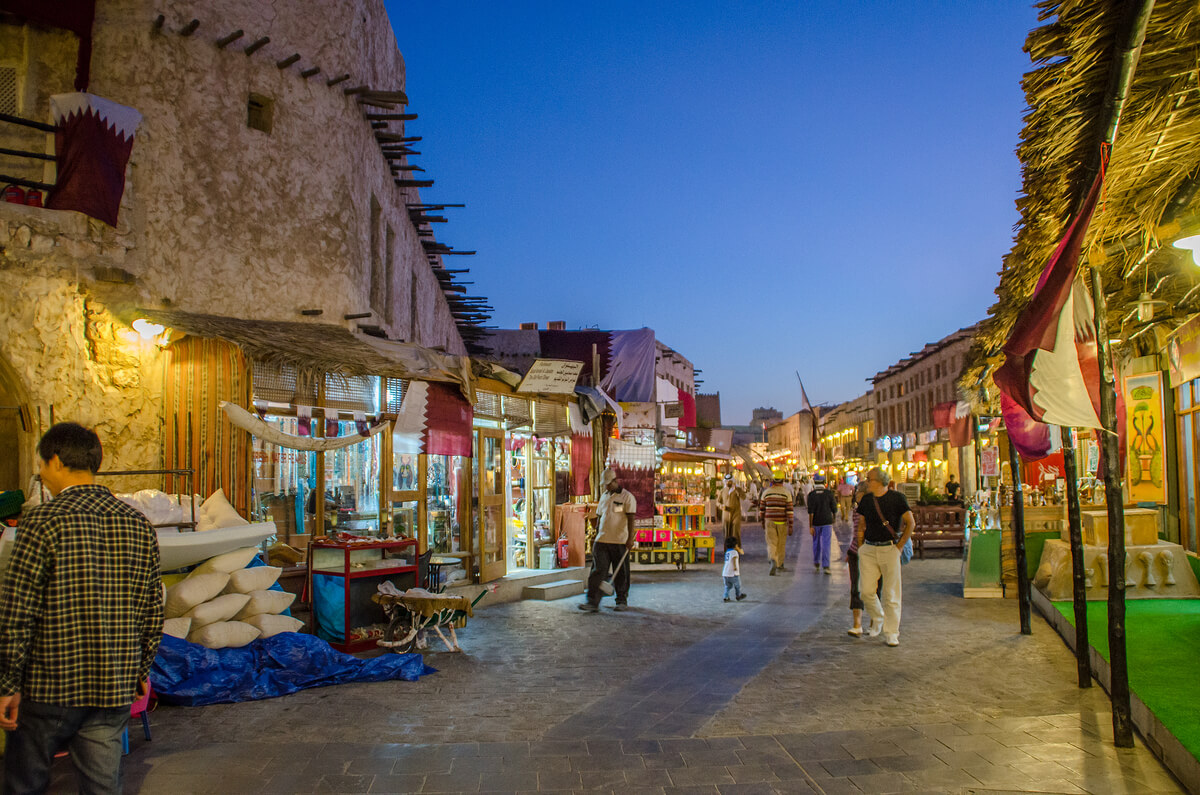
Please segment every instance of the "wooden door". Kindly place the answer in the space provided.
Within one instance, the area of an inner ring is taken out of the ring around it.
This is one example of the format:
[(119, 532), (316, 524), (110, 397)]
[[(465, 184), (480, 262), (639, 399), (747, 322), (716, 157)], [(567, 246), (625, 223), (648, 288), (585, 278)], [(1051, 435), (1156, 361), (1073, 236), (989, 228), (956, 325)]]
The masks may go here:
[(477, 432), (478, 510), (475, 515), (476, 531), (480, 546), (480, 581), (487, 582), (500, 578), (506, 575), (506, 558), (505, 473), (504, 436), (502, 429), (479, 428)]

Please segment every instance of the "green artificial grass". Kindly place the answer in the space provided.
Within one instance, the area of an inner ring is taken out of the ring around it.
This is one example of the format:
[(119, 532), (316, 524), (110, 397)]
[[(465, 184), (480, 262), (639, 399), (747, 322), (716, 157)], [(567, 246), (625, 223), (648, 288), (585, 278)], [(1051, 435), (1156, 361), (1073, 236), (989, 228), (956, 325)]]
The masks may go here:
[[(1139, 599), (1126, 601), (1126, 644), (1130, 687), (1173, 735), (1196, 757), (1200, 759), (1200, 677), (1196, 677), (1197, 659), (1200, 654), (1200, 599)], [(1103, 601), (1088, 601), (1088, 642), (1110, 662), (1107, 623), (1107, 603)], [(1074, 608), (1072, 602), (1055, 602), (1054, 606), (1074, 625)]]

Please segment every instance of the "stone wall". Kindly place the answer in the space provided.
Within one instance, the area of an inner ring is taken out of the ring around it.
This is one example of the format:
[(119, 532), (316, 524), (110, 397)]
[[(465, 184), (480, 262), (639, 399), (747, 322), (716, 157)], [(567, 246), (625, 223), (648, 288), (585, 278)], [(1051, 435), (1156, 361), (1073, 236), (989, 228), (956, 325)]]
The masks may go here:
[[(4, 295), (5, 312), (0, 312), (0, 354), (11, 367), (27, 395), (36, 428), (21, 440), (31, 448), (54, 414), (55, 421), (75, 421), (97, 429), (105, 448), (104, 470), (152, 469), (161, 467), (162, 354), (154, 344), (144, 342), (107, 308), (102, 295), (120, 301), (123, 286), (79, 281), (79, 270), (73, 263), (99, 265), (121, 259), (109, 228), (80, 214), (0, 204), (0, 295)], [(120, 490), (159, 486), (160, 478), (119, 478), (106, 482)], [(22, 461), (22, 484), (32, 475), (31, 459)]]
[[(390, 264), (389, 304), (362, 323), (382, 326), (390, 337), (463, 354), (465, 349), (405, 207), (421, 200), (416, 190), (396, 187), (362, 107), (344, 89), (363, 84), (382, 91), (404, 89), (405, 69), (381, 0), (326, 0), (318, 4), (228, 0), (165, 4), (142, 0), (107, 0), (97, 4), (90, 92), (136, 108), (144, 117), (134, 145), (117, 229), (77, 214), (0, 205), (0, 285), (13, 309), (0, 314), (0, 353), (47, 424), (51, 405), (58, 420), (72, 419), (98, 427), (107, 446), (106, 468), (137, 469), (161, 467), (162, 357), (157, 348), (132, 336), (128, 326), (141, 306), (253, 319), (344, 324), (343, 315), (371, 311), (372, 263)], [(72, 35), (36, 27), (0, 24), (0, 67), (11, 61), (22, 69), (22, 116), (49, 121), (49, 96), (72, 90), (76, 52)], [(268, 133), (246, 124), (251, 93), (271, 100), (274, 120)], [(222, 50), (215, 40), (238, 28), (245, 35)], [(13, 148), (42, 149), (47, 138), (35, 136)], [(271, 42), (249, 55), (244, 48), (262, 36)], [(194, 17), (201, 25), (190, 37), (178, 32)], [(299, 72), (315, 65), (322, 71), (306, 81)], [(348, 73), (351, 79), (331, 87), (328, 78)], [(302, 58), (285, 68), (276, 64), (295, 53)], [(321, 309), (322, 315), (306, 319), (300, 309)], [(166, 14), (161, 30), (153, 24), (159, 13)]]
[[(360, 105), (343, 90), (359, 84), (390, 91), (404, 88), (404, 66), (381, 0), (329, 0), (318, 5), (219, 0), (162, 6), (147, 0), (110, 0), (97, 5), (90, 91), (139, 110), (144, 117), (135, 142), (118, 232), (132, 241), (124, 268), (135, 276), (141, 305), (260, 319), (301, 321), (300, 309), (322, 309), (318, 322), (343, 322), (343, 315), (370, 311), (371, 262), (391, 263), (391, 305), (363, 323), (383, 326), (390, 336), (462, 353), (464, 349), (404, 204), (421, 201), (416, 190), (396, 187)], [(40, 51), (41, 38), (54, 43), (59, 64), (37, 70), (47, 78), (34, 90), (27, 116), (48, 118), (50, 94), (71, 90), (75, 49), (61, 47), (60, 34), (22, 28), (22, 34), (37, 39), (27, 51)], [(247, 126), (247, 104), (252, 92), (273, 103), (273, 123), (269, 133)], [(245, 35), (222, 50), (214, 41), (237, 28)], [(182, 36), (178, 32), (193, 17), (201, 22), (194, 35)], [(265, 36), (271, 42), (247, 56), (246, 45)], [(418, 307), (414, 329), (410, 298), (414, 278)], [(299, 70), (319, 65), (321, 74), (305, 80)], [(282, 70), (276, 63), (297, 52), (302, 57)], [(351, 79), (331, 87), (326, 79), (347, 72)], [(152, 24), (161, 10), (167, 15), (161, 31)], [(381, 248), (392, 240), (390, 258)], [(373, 217), (372, 200), (381, 208)]]

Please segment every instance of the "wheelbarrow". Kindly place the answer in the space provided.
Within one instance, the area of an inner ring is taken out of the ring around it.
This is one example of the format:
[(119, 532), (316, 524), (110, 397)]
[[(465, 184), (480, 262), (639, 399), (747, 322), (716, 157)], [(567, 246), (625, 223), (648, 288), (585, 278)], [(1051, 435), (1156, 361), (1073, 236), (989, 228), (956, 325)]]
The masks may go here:
[[(450, 596), (418, 589), (397, 593), (376, 593), (370, 598), (382, 606), (389, 620), (382, 639), (377, 642), (378, 646), (400, 653), (407, 653), (417, 649), (428, 649), (427, 633), (432, 630), (442, 641), (450, 652), (462, 652), (456, 633), (456, 626), (463, 626), (488, 590), (482, 590), (472, 601), (464, 596)], [(448, 630), (449, 639), (443, 630)]]

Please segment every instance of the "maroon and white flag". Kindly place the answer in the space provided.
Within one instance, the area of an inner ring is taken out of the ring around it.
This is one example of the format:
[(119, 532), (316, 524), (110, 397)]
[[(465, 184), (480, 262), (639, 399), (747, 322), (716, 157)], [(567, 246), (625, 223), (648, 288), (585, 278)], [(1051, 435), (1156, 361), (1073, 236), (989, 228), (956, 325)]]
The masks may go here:
[(400, 453), (425, 453), (433, 455), (450, 455), (471, 457), (472, 451), (472, 433), (473, 409), (455, 386), (437, 382), (414, 381), (410, 382), (393, 429), (393, 451)]
[(1102, 179), (1097, 177), (1079, 213), (1056, 248), (1042, 274), (1029, 305), (1019, 317), (1004, 348), (1005, 362), (992, 376), (1000, 391), (1036, 422), (1063, 426), (1099, 428), (1099, 373), (1091, 297), (1076, 277), (1080, 251), (1102, 187)]
[(92, 94), (76, 92), (51, 96), (51, 105), (56, 131), (57, 180), (47, 202), (47, 208), (78, 211), (116, 227), (119, 208), (124, 189), (126, 168), (132, 149), (134, 136), (142, 117), (138, 111)]

